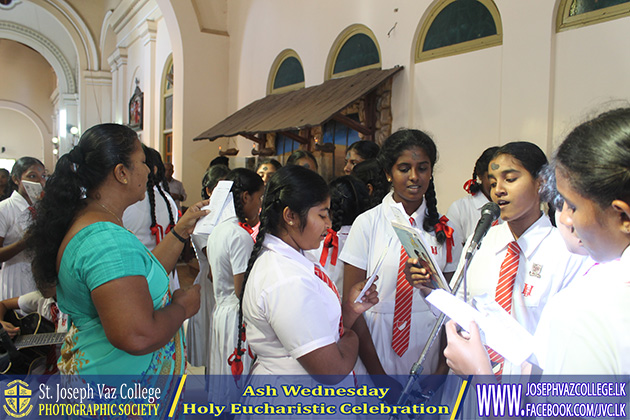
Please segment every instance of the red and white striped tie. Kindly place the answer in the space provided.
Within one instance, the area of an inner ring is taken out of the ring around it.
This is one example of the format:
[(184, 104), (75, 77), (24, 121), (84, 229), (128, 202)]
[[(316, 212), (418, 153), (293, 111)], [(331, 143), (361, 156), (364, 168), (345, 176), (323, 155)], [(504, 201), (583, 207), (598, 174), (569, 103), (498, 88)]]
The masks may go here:
[[(392, 343), (392, 347), (396, 354), (401, 357), (405, 353), (408, 348), (409, 344), (411, 317), (411, 312), (413, 296), (413, 289), (406, 279), (404, 273), (405, 263), (409, 257), (402, 245), (401, 246), (400, 258), (395, 297), (395, 307), (393, 324)], [(414, 226), (414, 218), (409, 219), (411, 226)]]
[[(512, 308), (512, 304), (513, 288), (517, 272), (518, 272), (520, 248), (515, 240), (508, 244), (508, 249), (505, 257), (500, 269), (499, 279), (496, 290), (495, 301), (504, 309), (511, 314)], [(492, 362), (498, 364), (498, 368), (495, 368), (495, 375), (500, 376), (503, 370), (504, 358), (493, 350), (488, 347), (488, 353)]]

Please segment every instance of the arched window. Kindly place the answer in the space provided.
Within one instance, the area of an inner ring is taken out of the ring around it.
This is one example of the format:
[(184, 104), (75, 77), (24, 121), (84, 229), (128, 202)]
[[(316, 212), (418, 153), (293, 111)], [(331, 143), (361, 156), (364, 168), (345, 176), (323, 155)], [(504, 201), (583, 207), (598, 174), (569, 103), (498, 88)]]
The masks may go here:
[(167, 162), (172, 163), (173, 146), (173, 137), (172, 133), (173, 123), (173, 81), (174, 73), (172, 55), (167, 61), (162, 82), (162, 140), (163, 138), (161, 151), (164, 161)]
[(333, 45), (328, 60), (326, 68), (326, 79), (337, 78), (355, 74), (368, 69), (376, 68), (381, 69), (380, 51), (374, 34), (366, 27), (362, 25), (353, 25), (345, 30), (337, 39)]
[(303, 88), (305, 85), (305, 78), (302, 64), (296, 52), (290, 49), (282, 52), (273, 63), (269, 78), (267, 91), (269, 94), (276, 93), (282, 93)]
[(435, 58), (449, 56), (490, 47), (502, 44), (502, 26), (499, 11), (492, 0), (444, 0), (437, 3), (429, 13), (419, 32), (416, 48), (415, 62), (431, 60)]
[(558, 12), (556, 25), (557, 31), (589, 25), (630, 15), (630, 0), (561, 0)]

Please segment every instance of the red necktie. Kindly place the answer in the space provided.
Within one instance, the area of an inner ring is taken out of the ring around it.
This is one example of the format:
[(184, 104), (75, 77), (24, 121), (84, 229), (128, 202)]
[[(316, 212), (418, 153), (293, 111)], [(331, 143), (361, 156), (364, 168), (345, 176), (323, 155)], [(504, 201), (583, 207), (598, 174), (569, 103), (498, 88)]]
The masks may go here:
[[(512, 302), (513, 288), (519, 264), (519, 258), (520, 248), (515, 240), (508, 244), (508, 249), (500, 270), (499, 280), (496, 288), (495, 301), (510, 314), (512, 313)], [(503, 370), (504, 358), (493, 350), (488, 347), (488, 351), (491, 361), (500, 365), (497, 371), (495, 368), (495, 375), (500, 376)]]
[[(315, 275), (323, 281), (335, 294), (340, 303), (341, 303), (340, 297), (337, 288), (331, 280), (326, 274), (326, 273), (316, 266), (314, 266), (314, 271)], [(339, 334), (341, 338), (344, 332), (343, 323), (343, 318), (341, 315), (339, 322)]]
[[(401, 244), (400, 258), (395, 297), (395, 307), (393, 324), (392, 343), (392, 347), (397, 355), (401, 357), (407, 351), (409, 344), (411, 316), (411, 311), (413, 295), (413, 290), (411, 286), (406, 280), (404, 272), (405, 264), (409, 257)], [(412, 217), (409, 220), (412, 227), (414, 225), (414, 221)]]

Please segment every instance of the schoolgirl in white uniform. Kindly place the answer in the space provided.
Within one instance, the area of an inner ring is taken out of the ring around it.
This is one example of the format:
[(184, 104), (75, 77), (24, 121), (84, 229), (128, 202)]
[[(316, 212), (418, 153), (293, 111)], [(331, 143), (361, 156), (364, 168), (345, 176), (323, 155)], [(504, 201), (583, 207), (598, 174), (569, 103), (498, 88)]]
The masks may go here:
[[(199, 271), (193, 283), (200, 285), (200, 310), (189, 319), (186, 335), (188, 360), (194, 366), (204, 366), (207, 373), (212, 358), (211, 347), (212, 317), (215, 304), (214, 292), (210, 272), (210, 268), (206, 252), (208, 234), (192, 233), (191, 240), (199, 266)], [(202, 183), (201, 195), (204, 200), (209, 199), (218, 182), (226, 177), (229, 170), (227, 166), (218, 164), (209, 168), (203, 178)]]
[(448, 210), (446, 215), (449, 220), (449, 223), (455, 231), (459, 232), (463, 242), (472, 234), (481, 215), (481, 208), (491, 200), (490, 193), (490, 182), (488, 176), (488, 164), (499, 147), (490, 147), (483, 152), (476, 162), (471, 179), (464, 184), (463, 188), (469, 195), (452, 203)]
[[(574, 129), (560, 146), (554, 159), (558, 190), (565, 200), (559, 222), (568, 227), (597, 264), (588, 270), (585, 276), (577, 279), (551, 299), (543, 312), (535, 337), (537, 343), (535, 357), (544, 374), (565, 374), (630, 375), (630, 336), (626, 333), (630, 320), (630, 250), (630, 109), (623, 108), (604, 113)], [(445, 352), (450, 367), (459, 374), (489, 374), (491, 368), (480, 341), (478, 329), (475, 325), (468, 326), (471, 332), (469, 340), (459, 335), (453, 322), (449, 322), (447, 326), (448, 346)]]
[(0, 273), (0, 300), (21, 296), (36, 289), (31, 269), (31, 258), (23, 251), (26, 246), (24, 239), (24, 234), (31, 222), (34, 211), (34, 204), (27, 193), (22, 180), (45, 184), (45, 167), (38, 159), (30, 157), (22, 157), (16, 161), (12, 169), (11, 180), (16, 187), (10, 197), (0, 203), (0, 262), (2, 266)]
[[(505, 222), (490, 229), (469, 266), (466, 279), (467, 300), (485, 294), (504, 303), (503, 307), (530, 333), (534, 333), (545, 305), (551, 297), (567, 286), (575, 277), (583, 274), (586, 268), (586, 257), (570, 253), (565, 246), (561, 235), (541, 209), (540, 189), (542, 181), (539, 175), (547, 161), (543, 151), (531, 142), (511, 142), (498, 149), (490, 162), (488, 174), (492, 198), (501, 207), (501, 217)], [(509, 250), (515, 242), (518, 248), (518, 254), (515, 258), (516, 274), (511, 284), (499, 287), (503, 264), (508, 257)], [(521, 374), (521, 365), (511, 365), (508, 361), (501, 362), (495, 355), (495, 371), (504, 374)], [(499, 297), (501, 287), (510, 288), (505, 290), (509, 304)], [(457, 274), (464, 268), (464, 258), (461, 259)], [(465, 289), (461, 285), (458, 294), (463, 298)]]
[[(382, 146), (379, 157), (394, 190), (386, 195), (381, 204), (359, 216), (353, 225), (341, 256), (346, 265), (344, 290), (348, 290), (357, 282), (374, 273), (378, 262), (384, 254), (384, 261), (378, 275), (377, 287), (380, 302), (365, 313), (354, 326), (361, 343), (361, 359), (370, 374), (407, 375), (411, 367), (417, 361), (436, 319), (417, 289), (406, 290), (404, 285), (399, 285), (398, 289), (403, 288), (399, 308), (403, 307), (403, 319), (396, 315), (397, 283), (400, 284), (401, 245), (391, 225), (394, 220), (417, 228), (431, 249), (439, 267), (449, 279), (455, 269), (461, 250), (461, 241), (458, 236), (438, 213), (433, 178), (433, 170), (437, 157), (437, 150), (431, 138), (419, 130), (401, 130), (390, 136)], [(423, 373), (432, 373), (437, 367), (439, 346), (435, 346)], [(404, 303), (412, 299), (410, 314), (405, 318)], [(401, 331), (394, 341), (394, 329)]]
[(305, 255), (312, 261), (321, 264), (341, 294), (343, 290), (344, 263), (338, 258), (343, 249), (352, 224), (358, 215), (367, 210), (369, 205), (369, 192), (365, 184), (355, 176), (346, 175), (334, 179), (329, 185), (331, 198), (331, 212), (332, 226), (328, 231), (325, 239), (316, 250), (305, 250)]
[[(126, 208), (123, 214), (123, 226), (134, 234), (149, 250), (153, 250), (170, 230), (177, 223), (179, 216), (177, 205), (169, 193), (163, 190), (162, 183), (164, 168), (161, 156), (157, 150), (143, 145), (147, 165), (152, 169), (147, 182), (147, 190), (143, 199)], [(180, 287), (176, 269), (169, 274), (169, 287), (172, 292)]]
[(329, 213), (330, 199), (326, 183), (318, 174), (303, 167), (292, 165), (279, 169), (267, 184), (261, 216), (260, 230), (245, 279), (242, 303), (242, 317), (245, 322), (248, 343), (257, 358), (251, 371), (253, 375), (263, 374), (284, 375), (288, 374), (339, 375), (336, 382), (350, 373), (357, 359), (358, 340), (351, 328), (358, 315), (378, 301), (374, 286), (368, 290), (361, 303), (353, 304), (364, 283), (360, 283), (348, 293), (349, 298), (342, 307), (338, 291), (321, 266), (308, 260), (303, 251), (317, 248), (325, 237), (330, 224)]
[[(225, 179), (233, 181), (232, 191), (236, 216), (222, 222), (214, 228), (207, 241), (207, 254), (213, 281), (213, 286), (216, 303), (213, 316), (210, 370), (211, 375), (232, 375), (232, 368), (227, 359), (232, 361), (237, 347), (237, 330), (239, 323), (239, 298), (241, 294), (243, 279), (254, 244), (251, 234), (251, 226), (257, 225), (264, 188), (262, 179), (253, 171), (243, 168), (238, 168), (229, 172)], [(244, 373), (248, 373), (251, 360), (247, 351), (241, 355)]]

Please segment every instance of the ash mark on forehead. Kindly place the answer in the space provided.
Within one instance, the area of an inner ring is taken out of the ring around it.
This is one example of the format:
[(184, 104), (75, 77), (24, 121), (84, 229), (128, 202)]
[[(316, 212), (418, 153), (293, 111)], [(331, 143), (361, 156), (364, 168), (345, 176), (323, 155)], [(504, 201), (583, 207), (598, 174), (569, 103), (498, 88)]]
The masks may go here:
[(491, 169), (496, 170), (497, 170), (501, 167), (496, 163), (491, 163)]

